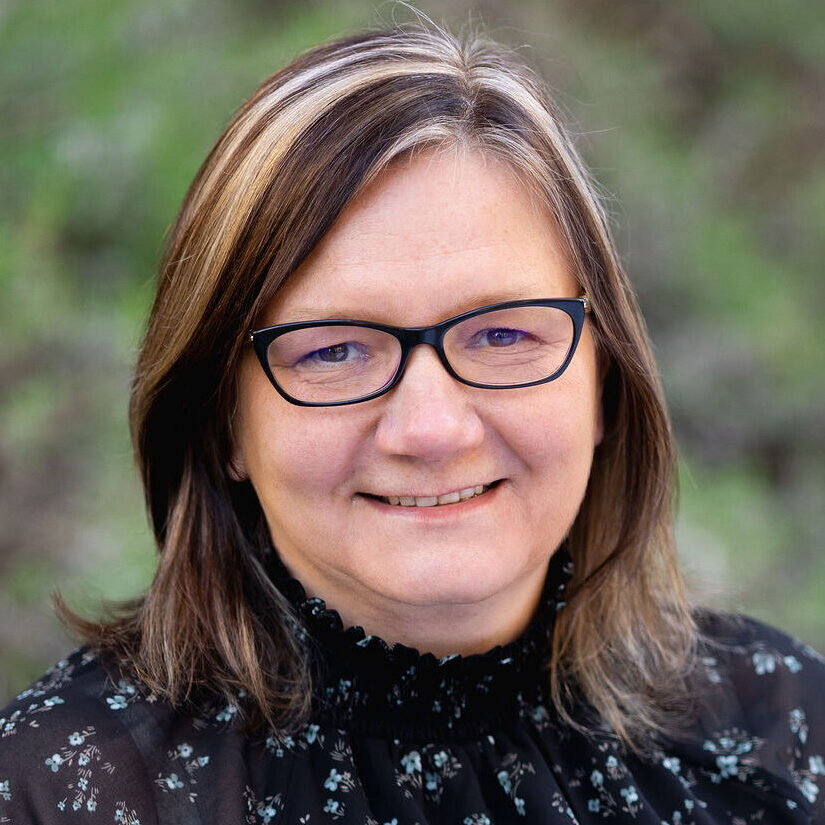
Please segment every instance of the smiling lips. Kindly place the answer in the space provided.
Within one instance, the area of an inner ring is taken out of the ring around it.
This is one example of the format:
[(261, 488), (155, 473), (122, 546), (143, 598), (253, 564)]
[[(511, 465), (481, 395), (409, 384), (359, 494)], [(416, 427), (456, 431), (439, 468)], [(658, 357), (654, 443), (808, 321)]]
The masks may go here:
[(493, 483), (486, 485), (478, 485), (457, 490), (438, 496), (373, 496), (378, 500), (394, 506), (411, 507), (432, 507), (459, 503), (481, 495), (493, 487)]

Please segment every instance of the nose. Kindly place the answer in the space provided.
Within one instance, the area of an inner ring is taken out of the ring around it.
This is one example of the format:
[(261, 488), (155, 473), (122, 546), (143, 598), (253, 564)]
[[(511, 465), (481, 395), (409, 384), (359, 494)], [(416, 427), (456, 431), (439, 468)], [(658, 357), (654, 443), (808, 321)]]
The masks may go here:
[(457, 381), (445, 370), (436, 353), (430, 346), (422, 345), (415, 348), (411, 354), (400, 382), (385, 398), (386, 404), (376, 432), (376, 447), (385, 454), (410, 456), (429, 461), (439, 461), (472, 449), (480, 444), (484, 437), (484, 425), (469, 397), (466, 386)]

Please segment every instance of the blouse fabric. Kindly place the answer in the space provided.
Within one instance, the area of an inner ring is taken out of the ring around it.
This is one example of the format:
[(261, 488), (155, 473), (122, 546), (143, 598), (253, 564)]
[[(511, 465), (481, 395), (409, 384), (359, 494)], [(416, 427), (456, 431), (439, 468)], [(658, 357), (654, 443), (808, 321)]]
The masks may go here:
[(302, 623), (295, 629), (306, 645), (315, 674), (311, 720), (296, 734), (247, 737), (238, 731), (236, 706), (203, 705), (183, 710), (155, 697), (122, 673), (109, 674), (93, 652), (82, 648), (59, 663), (0, 714), (0, 823), (58, 825), (73, 823), (121, 823), (125, 825), (267, 824), (474, 825), (628, 822), (650, 825), (825, 823), (825, 661), (811, 649), (753, 620), (706, 614), (701, 624), (710, 641), (701, 660), (713, 697), (687, 737), (658, 744), (656, 751), (641, 757), (623, 750), (607, 730), (584, 733), (562, 723), (549, 700), (545, 664), (553, 623), (572, 569), (562, 550), (551, 561), (540, 610), (522, 638), (484, 654), (436, 658), (341, 625), (340, 616), (280, 571), (279, 585), (294, 604)]

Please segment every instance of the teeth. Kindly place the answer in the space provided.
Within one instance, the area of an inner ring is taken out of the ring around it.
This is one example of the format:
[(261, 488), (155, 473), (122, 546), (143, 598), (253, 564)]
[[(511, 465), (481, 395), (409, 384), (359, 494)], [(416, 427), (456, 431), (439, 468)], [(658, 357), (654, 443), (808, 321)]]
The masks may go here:
[(426, 496), (422, 497), (415, 497), (415, 506), (420, 507), (432, 507), (438, 505), (438, 498), (434, 496)]
[(387, 496), (383, 498), (389, 505), (408, 507), (432, 507), (441, 505), (452, 504), (468, 500), (483, 493), (490, 488), (483, 485), (479, 485), (437, 496)]

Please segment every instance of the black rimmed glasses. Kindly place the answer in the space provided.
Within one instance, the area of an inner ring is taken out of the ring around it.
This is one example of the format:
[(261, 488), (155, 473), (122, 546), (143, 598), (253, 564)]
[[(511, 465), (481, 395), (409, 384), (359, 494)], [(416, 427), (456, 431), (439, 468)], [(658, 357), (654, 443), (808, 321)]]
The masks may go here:
[(485, 389), (508, 389), (528, 387), (558, 379), (573, 358), (590, 305), (587, 296), (573, 299), (539, 299), (502, 302), (472, 310), (428, 327), (403, 328), (356, 320), (336, 319), (281, 324), (253, 331), (249, 336), (265, 374), (279, 393), (290, 403), (302, 406), (335, 406), (365, 402), (390, 391), (399, 383), (413, 348), (424, 343), (435, 349), (446, 371), (462, 384)]

